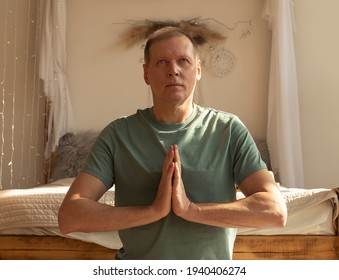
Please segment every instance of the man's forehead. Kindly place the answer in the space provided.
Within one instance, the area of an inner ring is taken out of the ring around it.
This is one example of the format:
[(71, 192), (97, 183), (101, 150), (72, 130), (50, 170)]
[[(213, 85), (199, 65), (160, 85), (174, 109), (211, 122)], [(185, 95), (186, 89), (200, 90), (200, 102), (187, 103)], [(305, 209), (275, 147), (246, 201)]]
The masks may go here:
[(152, 54), (157, 53), (165, 53), (169, 54), (180, 53), (188, 55), (190, 54), (194, 56), (196, 52), (193, 45), (189, 39), (186, 36), (182, 35), (176, 35), (178, 36), (173, 36), (168, 38), (164, 38), (153, 42), (153, 43), (150, 47), (150, 51)]

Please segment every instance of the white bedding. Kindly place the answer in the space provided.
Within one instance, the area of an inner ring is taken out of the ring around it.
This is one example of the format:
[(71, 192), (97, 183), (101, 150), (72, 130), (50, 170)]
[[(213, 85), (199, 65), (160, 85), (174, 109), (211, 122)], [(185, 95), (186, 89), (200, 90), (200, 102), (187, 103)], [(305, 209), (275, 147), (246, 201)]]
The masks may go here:
[[(58, 227), (57, 215), (59, 207), (74, 178), (70, 178), (57, 181), (49, 184), (34, 188), (26, 189), (18, 189), (4, 190), (0, 191), (0, 230), (35, 227)], [(114, 192), (108, 190), (100, 200), (100, 202), (107, 204), (114, 205)]]
[[(120, 248), (121, 244), (117, 232), (87, 233), (74, 233), (65, 235), (61, 234), (58, 228), (57, 218), (58, 208), (74, 178), (60, 180), (40, 187), (28, 189), (22, 189), (4, 190), (0, 191), (0, 234), (4, 235), (23, 234), (32, 235), (58, 235), (96, 243), (106, 247), (115, 249)], [(280, 187), (287, 203), (288, 211), (288, 221), (286, 227), (282, 229), (278, 228), (258, 228), (260, 229), (244, 228), (238, 229), (238, 235), (255, 234), (271, 235), (274, 234), (291, 234), (336, 235), (338, 227), (337, 221), (338, 215), (338, 189), (327, 189), (323, 188), (315, 189), (293, 189)], [(105, 194), (99, 201), (110, 205), (114, 205), (114, 190), (105, 193)], [(238, 200), (244, 196), (240, 193), (238, 193)]]
[[(286, 227), (282, 228), (244, 228), (238, 229), (238, 234), (244, 235), (249, 234), (275, 235), (276, 234), (307, 234), (336, 235), (338, 228), (339, 205), (338, 200), (339, 188), (335, 189), (318, 188), (314, 189), (304, 189), (280, 187), (282, 193), (287, 204), (288, 212), (288, 218)], [(239, 192), (237, 199), (241, 198), (244, 196)]]

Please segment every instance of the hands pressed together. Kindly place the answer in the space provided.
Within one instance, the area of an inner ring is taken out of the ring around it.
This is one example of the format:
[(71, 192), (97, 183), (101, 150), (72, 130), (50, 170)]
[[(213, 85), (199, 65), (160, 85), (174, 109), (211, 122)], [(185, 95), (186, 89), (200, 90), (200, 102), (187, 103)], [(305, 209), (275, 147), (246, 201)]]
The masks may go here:
[(177, 145), (174, 145), (169, 148), (164, 164), (160, 183), (157, 195), (151, 206), (158, 217), (162, 218), (168, 215), (171, 210), (178, 216), (186, 220), (215, 226), (228, 227), (240, 227), (245, 226), (249, 227), (268, 226), (274, 226), (281, 227), (285, 225), (287, 213), (285, 204), (274, 180), (271, 174), (266, 170), (262, 170), (255, 173), (246, 178), (241, 184), (242, 190), (244, 188), (247, 198), (229, 203), (194, 203), (189, 200), (186, 194), (182, 177), (182, 172), (179, 153)]
[[(75, 180), (67, 194), (59, 210), (59, 227), (63, 233), (78, 231), (86, 232), (119, 230), (148, 224), (159, 220), (165, 217), (172, 211), (176, 215), (186, 220), (203, 224), (222, 227), (243, 227), (273, 226), (280, 227), (285, 226), (287, 215), (286, 205), (270, 173), (264, 170), (259, 171), (246, 178), (240, 186), (247, 198), (228, 203), (195, 203), (190, 201), (186, 194), (182, 177), (182, 171), (178, 147), (174, 144), (169, 149), (163, 165), (162, 175), (155, 200), (151, 205), (143, 206), (130, 206), (114, 207), (96, 202), (107, 189), (98, 178), (82, 171)], [(88, 224), (88, 220), (94, 221)]]
[(162, 173), (162, 177), (160, 182), (158, 192), (155, 200), (152, 205), (157, 213), (158, 213), (163, 217), (167, 216), (171, 210), (178, 216), (185, 218), (189, 213), (192, 202), (187, 198), (181, 174), (182, 173), (179, 153), (177, 145), (172, 145), (169, 149), (165, 160)]

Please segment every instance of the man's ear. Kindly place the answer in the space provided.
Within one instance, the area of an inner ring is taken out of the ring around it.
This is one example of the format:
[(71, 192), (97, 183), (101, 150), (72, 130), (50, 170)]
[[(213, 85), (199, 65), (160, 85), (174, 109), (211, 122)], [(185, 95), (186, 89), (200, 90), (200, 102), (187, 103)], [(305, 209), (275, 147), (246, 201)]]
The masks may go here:
[(200, 80), (202, 75), (201, 70), (202, 72), (201, 68), (201, 64), (200, 59), (197, 59), (197, 74), (196, 78), (198, 82)]
[(149, 83), (148, 74), (148, 66), (147, 64), (143, 64), (144, 78), (145, 83), (148, 85), (151, 83)]

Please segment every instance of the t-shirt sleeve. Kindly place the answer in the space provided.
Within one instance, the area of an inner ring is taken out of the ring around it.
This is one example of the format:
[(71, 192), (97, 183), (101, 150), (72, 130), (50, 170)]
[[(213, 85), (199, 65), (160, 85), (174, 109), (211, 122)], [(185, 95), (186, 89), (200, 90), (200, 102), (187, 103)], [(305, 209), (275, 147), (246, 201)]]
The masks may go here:
[(239, 185), (245, 178), (259, 170), (268, 168), (262, 159), (259, 151), (252, 136), (244, 124), (236, 117), (233, 121), (231, 129), (232, 129), (232, 138), (231, 147), (233, 158), (233, 175), (235, 179), (236, 184)]
[(112, 187), (115, 181), (114, 175), (114, 171), (113, 148), (114, 150), (113, 140), (114, 128), (112, 122), (102, 130), (92, 147), (88, 157), (82, 169), (82, 171), (90, 174), (96, 177), (102, 181), (106, 187), (108, 189)]

